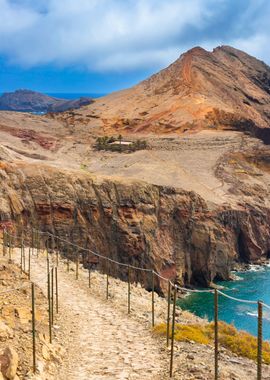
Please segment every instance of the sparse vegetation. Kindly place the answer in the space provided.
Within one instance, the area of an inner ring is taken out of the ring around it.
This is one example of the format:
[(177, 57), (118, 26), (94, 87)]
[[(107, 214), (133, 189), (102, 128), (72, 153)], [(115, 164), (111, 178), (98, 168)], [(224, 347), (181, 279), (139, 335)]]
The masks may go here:
[[(223, 322), (219, 322), (219, 344), (231, 351), (239, 356), (245, 357), (256, 361), (257, 353), (257, 338), (244, 331), (239, 331), (232, 325)], [(175, 333), (175, 339), (178, 341), (193, 341), (202, 344), (212, 344), (214, 341), (214, 323), (200, 324), (192, 324), (188, 325), (184, 324), (176, 324)], [(270, 364), (270, 344), (267, 342), (263, 342), (263, 360), (265, 364)], [(158, 325), (154, 328), (154, 332), (160, 335), (166, 335), (166, 324), (165, 323)]]
[(135, 141), (124, 141), (122, 136), (121, 134), (116, 138), (112, 136), (108, 136), (98, 137), (96, 140), (95, 148), (98, 150), (102, 150), (120, 152), (124, 152), (128, 153), (133, 152), (139, 150), (147, 149), (148, 146), (146, 141), (144, 140), (138, 139)]
[(80, 168), (82, 170), (87, 170), (87, 165), (83, 163), (81, 163)]

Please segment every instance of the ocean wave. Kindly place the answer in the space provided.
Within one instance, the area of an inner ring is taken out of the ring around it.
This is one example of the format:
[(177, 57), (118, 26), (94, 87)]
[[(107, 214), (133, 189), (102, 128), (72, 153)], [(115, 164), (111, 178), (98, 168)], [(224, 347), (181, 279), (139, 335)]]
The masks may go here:
[(231, 280), (234, 281), (241, 281), (245, 279), (237, 274), (235, 273), (237, 272), (231, 272)]
[(265, 269), (265, 267), (260, 265), (250, 264), (249, 267), (248, 271), (253, 272), (257, 272), (264, 271)]
[[(258, 313), (256, 312), (246, 312), (246, 316), (247, 315), (254, 318), (258, 318)], [(264, 314), (263, 316), (263, 320), (268, 321), (270, 321), (270, 315), (268, 314)]]
[(246, 315), (253, 317), (257, 317), (256, 318), (258, 317), (258, 313), (256, 312), (246, 312)]

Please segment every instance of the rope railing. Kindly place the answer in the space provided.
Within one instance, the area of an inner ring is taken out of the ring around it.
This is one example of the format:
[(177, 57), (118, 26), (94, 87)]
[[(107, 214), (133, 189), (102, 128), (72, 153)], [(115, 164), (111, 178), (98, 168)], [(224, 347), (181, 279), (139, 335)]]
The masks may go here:
[(266, 304), (263, 302), (262, 301), (262, 305), (270, 310), (270, 306)]
[[(100, 254), (88, 248), (82, 247), (76, 244), (51, 233), (38, 230), (34, 229), (36, 232), (54, 237), (54, 238), (66, 243), (83, 251), (89, 252), (95, 256), (124, 267), (136, 270), (143, 271), (151, 273), (152, 272), (158, 277), (162, 280), (169, 281), (171, 286), (175, 287), (179, 290), (191, 293), (209, 293), (214, 294), (214, 289), (191, 289), (178, 286), (180, 285), (175, 284), (169, 279), (164, 277), (157, 272), (152, 269), (145, 268), (134, 266), (130, 264), (126, 264), (112, 259), (106, 256)], [(239, 302), (244, 302), (252, 304), (257, 304), (257, 301), (247, 300), (235, 298), (228, 295), (217, 289), (218, 293), (226, 297)], [(270, 306), (264, 303), (264, 306), (270, 309)]]
[[(130, 304), (130, 269), (138, 271), (146, 272), (152, 275), (151, 285), (152, 297), (152, 326), (155, 326), (155, 301), (154, 276), (157, 276), (160, 280), (165, 281), (168, 285), (168, 291), (167, 332), (167, 347), (169, 342), (169, 338), (171, 338), (171, 349), (170, 372), (170, 377), (173, 377), (173, 364), (175, 325), (176, 294), (180, 291), (192, 294), (197, 293), (206, 293), (214, 295), (215, 329), (215, 380), (219, 380), (218, 353), (219, 355), (218, 344), (218, 295), (224, 297), (236, 302), (249, 304), (258, 305), (258, 344), (257, 367), (257, 380), (262, 380), (262, 309), (264, 307), (270, 310), (270, 306), (264, 302), (237, 298), (225, 293), (219, 289), (190, 289), (185, 287), (181, 287), (152, 269), (139, 267), (129, 264), (123, 263), (101, 254), (90, 249), (79, 245), (66, 239), (46, 231), (41, 231), (32, 227), (32, 233), (32, 246), (35, 243), (33, 234), (41, 235), (51, 237), (53, 244), (57, 241), (64, 243), (69, 247), (75, 248), (77, 253), (76, 268), (76, 279), (79, 279), (79, 259), (78, 252), (86, 252), (90, 253), (94, 256), (128, 269), (128, 315), (131, 311)], [(48, 248), (45, 243), (45, 251), (47, 251), (47, 269), (48, 299), (52, 298), (51, 291), (51, 281), (53, 281), (53, 277), (50, 279), (51, 274), (53, 276), (48, 257)], [(51, 250), (54, 254), (56, 250), (56, 269), (58, 265), (58, 255), (62, 253), (59, 248), (54, 246)], [(106, 278), (106, 298), (109, 298), (109, 276), (107, 271)], [(49, 301), (49, 308), (50, 342), (51, 340), (51, 311), (52, 305)], [(5, 230), (4, 231), (10, 239), (15, 239), (18, 237)], [(34, 254), (34, 247), (32, 249), (32, 255), (38, 258), (38, 254), (40, 247), (40, 240), (38, 243), (39, 248)], [(171, 297), (173, 295), (173, 307), (172, 316), (170, 311)], [(89, 268), (89, 289), (91, 286), (91, 273)], [(19, 290), (14, 288), (0, 294), (0, 295), (10, 291)], [(30, 260), (29, 262), (29, 277), (30, 275)], [(68, 272), (69, 270), (69, 257), (68, 259)], [(11, 255), (9, 246), (9, 257)], [(108, 264), (105, 269), (108, 271)], [(29, 254), (30, 256), (30, 247)]]
[(0, 292), (0, 296), (1, 295), (17, 291), (28, 287), (29, 285), (29, 283), (26, 284), (19, 287), (8, 289), (4, 291)]
[[(224, 293), (218, 289), (217, 290), (218, 294), (219, 294), (229, 299), (242, 303), (253, 304), (257, 304), (258, 302), (259, 301), (249, 300), (248, 300), (236, 298)], [(270, 306), (266, 305), (266, 306), (270, 308)]]
[[(152, 269), (139, 267), (117, 261), (106, 256), (100, 254), (88, 248), (83, 247), (60, 237), (51, 233), (46, 231), (42, 231), (35, 229), (32, 230), (43, 235), (47, 235), (53, 237), (53, 238), (66, 243), (71, 246), (78, 248), (79, 250), (88, 252), (92, 254), (97, 257), (101, 258), (108, 261), (108, 262), (117, 264), (117, 265), (136, 270), (152, 273), (162, 280), (170, 283), (171, 287), (175, 288), (180, 291), (183, 291), (189, 293), (207, 293), (214, 294), (215, 290), (213, 289), (193, 289), (182, 287), (174, 283), (169, 279), (164, 277), (157, 272)], [(257, 304), (258, 301), (235, 298), (223, 292), (219, 289), (216, 291), (221, 295), (229, 299), (233, 300), (237, 302), (251, 304)], [(264, 307), (270, 309), (270, 305), (265, 304), (267, 303), (262, 303)], [(17, 236), (6, 232), (8, 236), (15, 238)]]
[(119, 262), (106, 256), (100, 254), (88, 248), (82, 247), (76, 244), (65, 239), (61, 238), (58, 236), (50, 233), (37, 230), (34, 229), (35, 231), (40, 233), (44, 235), (47, 235), (53, 237), (58, 240), (66, 243), (71, 246), (75, 247), (81, 250), (81, 251), (85, 251), (90, 253), (94, 255), (95, 256), (108, 261), (109, 262), (114, 263), (120, 266), (122, 266), (128, 268), (128, 267), (135, 270), (138, 270), (146, 272), (152, 272), (152, 270), (151, 269), (138, 267), (131, 265)]

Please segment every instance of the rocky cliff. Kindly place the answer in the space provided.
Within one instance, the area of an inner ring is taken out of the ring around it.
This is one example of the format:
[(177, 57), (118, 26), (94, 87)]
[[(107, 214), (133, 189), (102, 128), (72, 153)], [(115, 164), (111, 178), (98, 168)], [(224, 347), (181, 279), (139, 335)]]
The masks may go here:
[[(13, 219), (14, 226), (30, 225), (37, 226), (42, 230), (52, 232), (119, 261), (145, 268), (153, 268), (161, 274), (187, 285), (193, 284), (208, 285), (215, 279), (229, 279), (231, 270), (235, 262), (260, 262), (269, 256), (270, 210), (239, 205), (236, 209), (225, 207), (210, 208), (202, 198), (194, 193), (170, 187), (157, 186), (139, 182), (121, 183), (105, 179), (98, 181), (88, 174), (30, 165), (1, 163), (1, 218), (2, 224)], [(151, 278), (143, 272), (133, 271), (133, 280), (144, 282), (146, 287), (150, 285)], [(109, 269), (111, 274), (126, 279), (126, 270), (113, 264)], [(81, 252), (85, 264), (93, 258)], [(157, 290), (166, 285), (156, 281)], [(101, 260), (98, 264), (105, 270), (106, 263)], [(75, 252), (69, 252), (70, 257), (75, 257)]]

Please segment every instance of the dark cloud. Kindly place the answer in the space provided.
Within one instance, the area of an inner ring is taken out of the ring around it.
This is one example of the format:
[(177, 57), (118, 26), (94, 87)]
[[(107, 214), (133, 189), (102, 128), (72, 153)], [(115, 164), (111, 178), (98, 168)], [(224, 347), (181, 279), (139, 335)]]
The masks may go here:
[(90, 71), (138, 70), (163, 67), (178, 57), (180, 53), (196, 44), (210, 49), (221, 44), (231, 44), (269, 62), (270, 58), (269, 44), (270, 30), (268, 18), (270, 11), (270, 0), (121, 0), (39, 0), (0, 0), (0, 53), (8, 62), (26, 67), (32, 67), (50, 64), (59, 67), (69, 67), (74, 66), (86, 68)]

